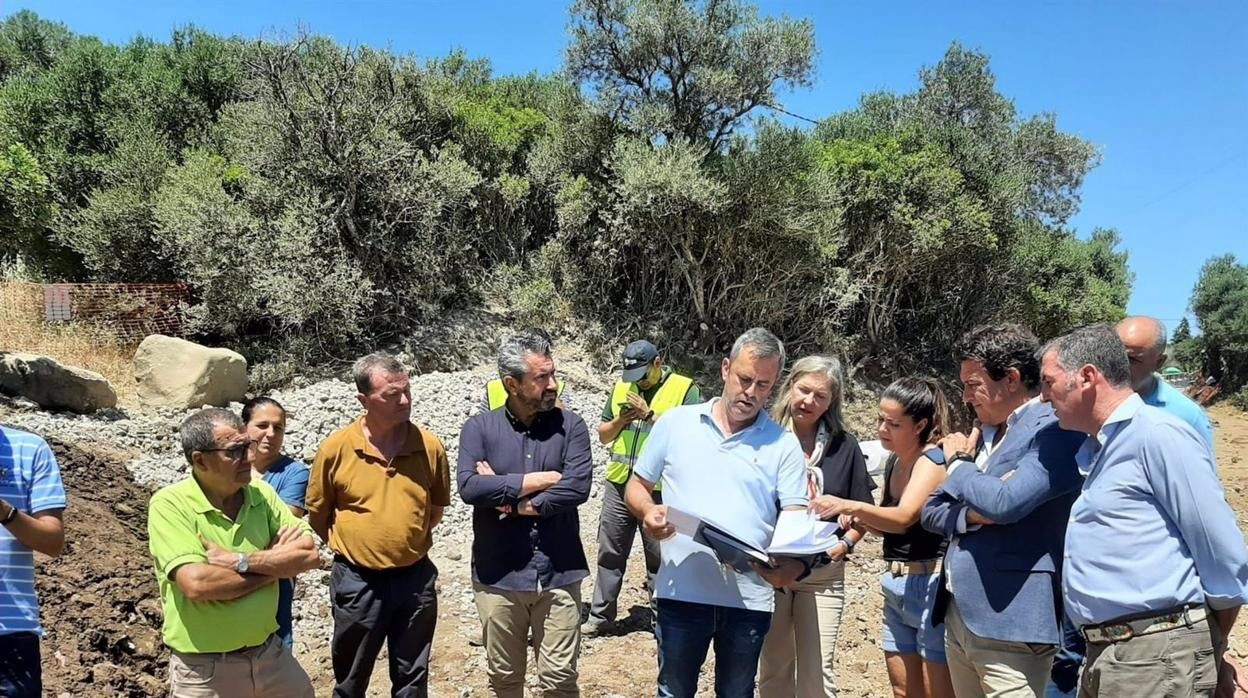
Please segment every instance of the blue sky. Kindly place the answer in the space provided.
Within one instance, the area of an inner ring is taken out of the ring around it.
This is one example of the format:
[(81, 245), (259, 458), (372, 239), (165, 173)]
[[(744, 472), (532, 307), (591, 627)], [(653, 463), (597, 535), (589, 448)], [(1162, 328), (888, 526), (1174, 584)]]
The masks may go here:
[[(1138, 0), (997, 2), (971, 1), (860, 3), (839, 0), (761, 1), (762, 12), (813, 19), (820, 52), (815, 86), (781, 97), (789, 111), (816, 118), (854, 106), (862, 93), (877, 90), (909, 91), (916, 87), (919, 67), (936, 63), (952, 40), (990, 54), (999, 90), (1014, 99), (1021, 115), (1055, 112), (1060, 128), (1094, 142), (1102, 149), (1104, 163), (1085, 180), (1082, 209), (1072, 224), (1084, 236), (1095, 227), (1115, 227), (1121, 232), (1136, 280), (1128, 310), (1164, 318), (1172, 326), (1184, 315), (1201, 263), (1214, 254), (1231, 253), (1248, 263), (1248, 15), (1248, 3), (1234, 0), (1218, 3)], [(28, 7), (77, 31), (121, 43), (137, 34), (166, 39), (173, 28), (188, 23), (226, 34), (277, 36), (304, 27), (342, 42), (377, 46), (428, 57), (463, 47), (473, 57), (489, 57), (499, 74), (558, 70), (563, 56), (567, 3), (542, 0), (293, 2), (107, 0), (44, 2), (0, 1), (0, 14)]]

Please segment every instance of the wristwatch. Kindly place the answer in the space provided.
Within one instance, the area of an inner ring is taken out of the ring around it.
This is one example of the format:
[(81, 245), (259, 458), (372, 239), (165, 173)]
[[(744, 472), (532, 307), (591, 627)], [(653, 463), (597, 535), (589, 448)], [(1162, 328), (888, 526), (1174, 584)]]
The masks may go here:
[(13, 506), (5, 502), (9, 509), (6, 515), (0, 520), (0, 524), (7, 526), (9, 524), (15, 519), (18, 510)]
[(238, 558), (235, 564), (235, 571), (240, 574), (246, 574), (249, 568), (249, 564), (247, 556), (245, 553), (239, 553)]
[(846, 546), (846, 551), (845, 556), (847, 557), (852, 554), (856, 545), (854, 541), (846, 537), (842, 537), (838, 540)]
[(953, 454), (950, 462), (962, 460), (970, 462), (975, 462), (975, 455), (964, 451), (958, 451)]
[(643, 417), (643, 421), (650, 421), (654, 417), (655, 413), (653, 409), (650, 409), (647, 414)]

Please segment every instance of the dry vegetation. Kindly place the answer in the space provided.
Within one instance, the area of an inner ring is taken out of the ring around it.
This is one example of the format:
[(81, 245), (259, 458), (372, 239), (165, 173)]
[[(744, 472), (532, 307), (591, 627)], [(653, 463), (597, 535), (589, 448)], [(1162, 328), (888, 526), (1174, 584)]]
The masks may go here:
[(132, 405), (135, 395), (135, 384), (132, 361), (136, 344), (118, 339), (103, 326), (77, 323), (50, 324), (45, 322), (43, 314), (43, 292), (40, 285), (20, 282), (0, 282), (0, 351), (25, 352), (46, 355), (64, 363), (100, 373), (112, 384), (118, 395), (119, 405)]

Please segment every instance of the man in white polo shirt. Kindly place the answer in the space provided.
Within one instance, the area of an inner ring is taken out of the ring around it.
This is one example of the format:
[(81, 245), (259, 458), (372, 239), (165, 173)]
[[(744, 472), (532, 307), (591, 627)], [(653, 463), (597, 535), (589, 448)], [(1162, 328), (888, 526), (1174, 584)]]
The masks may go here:
[[(700, 668), (712, 643), (716, 649), (715, 690), (717, 698), (752, 697), (758, 660), (771, 618), (775, 587), (788, 586), (809, 572), (809, 562), (784, 557), (774, 568), (758, 568), (745, 575), (721, 564), (711, 549), (676, 531), (667, 520), (667, 505), (730, 529), (733, 534), (760, 550), (768, 547), (780, 509), (804, 509), (808, 504), (804, 458), (797, 438), (777, 424), (762, 410), (781, 375), (784, 362), (783, 345), (768, 329), (753, 328), (739, 337), (722, 363), (723, 395), (704, 404), (675, 407), (653, 426), (646, 448), (637, 461), (625, 494), (627, 505), (642, 522), (648, 535), (663, 541), (661, 566), (655, 584), (658, 614), (656, 630), (659, 654), (658, 695), (662, 698), (694, 698)], [(649, 493), (661, 480), (665, 505), (656, 504)]]

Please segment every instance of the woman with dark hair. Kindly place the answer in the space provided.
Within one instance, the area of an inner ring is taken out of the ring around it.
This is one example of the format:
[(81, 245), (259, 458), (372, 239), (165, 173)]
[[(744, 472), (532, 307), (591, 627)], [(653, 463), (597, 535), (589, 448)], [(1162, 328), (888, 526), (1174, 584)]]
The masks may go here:
[[(809, 575), (790, 588), (777, 590), (771, 625), (764, 642), (760, 662), (758, 687), (761, 698), (819, 698), (837, 695), (834, 674), (835, 647), (844, 605), (844, 560), (862, 536), (861, 528), (849, 530), (821, 559)], [(841, 415), (844, 379), (839, 360), (829, 356), (808, 356), (797, 361), (780, 389), (778, 399), (772, 411), (773, 418), (796, 435), (806, 457), (808, 486), (812, 500), (823, 494), (872, 503), (874, 487), (857, 440), (845, 431)]]
[[(301, 517), (305, 515), (305, 497), (310, 471), (306, 464), (283, 453), (282, 448), (286, 431), (286, 411), (276, 400), (268, 397), (255, 397), (244, 403), (241, 413), (251, 443), (250, 456), (253, 478), (262, 480), (271, 486), (296, 516)], [(280, 579), (279, 584), (279, 600), (277, 616), (278, 634), (287, 647), (293, 646), (293, 579)]]
[(945, 545), (944, 537), (924, 530), (918, 522), (923, 505), (945, 478), (945, 458), (935, 443), (949, 431), (950, 414), (948, 402), (937, 379), (924, 377), (898, 379), (883, 392), (879, 403), (878, 434), (882, 446), (892, 453), (885, 467), (883, 497), (879, 506), (825, 495), (813, 500), (810, 508), (825, 519), (840, 514), (883, 536), (883, 555), (889, 569), (880, 577), (884, 599), (883, 645), (888, 673), (894, 696), (912, 698), (927, 696), (942, 698), (954, 696), (945, 657), (944, 626), (934, 627), (931, 619)]

